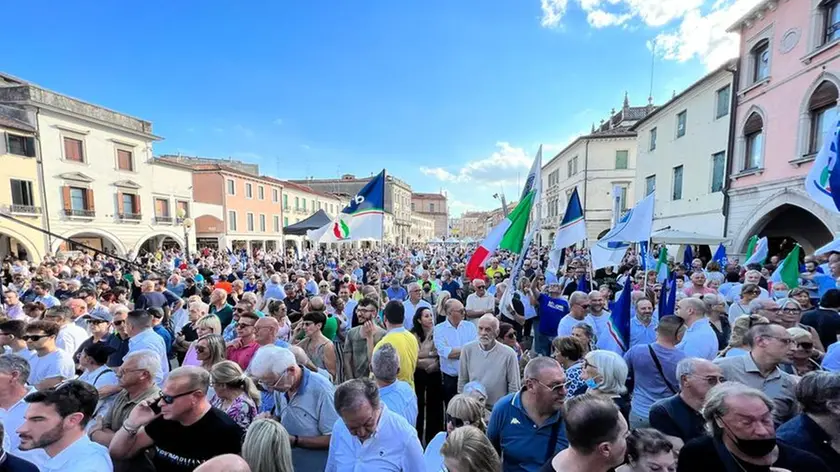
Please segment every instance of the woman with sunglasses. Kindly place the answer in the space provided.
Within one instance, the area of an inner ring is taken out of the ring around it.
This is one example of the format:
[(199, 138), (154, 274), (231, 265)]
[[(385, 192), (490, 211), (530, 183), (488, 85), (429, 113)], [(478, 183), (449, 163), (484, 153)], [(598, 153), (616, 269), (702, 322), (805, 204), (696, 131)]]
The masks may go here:
[[(198, 338), (210, 334), (221, 334), (222, 331), (220, 319), (215, 315), (205, 315), (200, 318), (193, 324)], [(182, 366), (200, 366), (201, 362), (197, 356), (196, 346), (197, 340), (191, 343), (185, 355)]]
[(718, 355), (718, 357), (733, 357), (747, 355), (750, 351), (750, 349), (746, 335), (750, 328), (758, 324), (770, 324), (768, 319), (759, 315), (743, 315), (738, 317), (731, 326), (731, 331), (728, 346), (723, 349)]
[(808, 332), (812, 335), (815, 349), (820, 352), (824, 352), (825, 349), (816, 330), (812, 327), (801, 323), (802, 308), (798, 301), (792, 298), (785, 298), (778, 301), (779, 309), (779, 318), (776, 322), (787, 329), (797, 327), (802, 329)]
[(221, 335), (215, 334), (207, 334), (199, 337), (195, 344), (196, 355), (201, 367), (209, 372), (215, 364), (225, 360), (226, 348), (224, 340)]
[(751, 315), (749, 304), (761, 294), (759, 286), (755, 284), (745, 283), (741, 288), (740, 296), (739, 300), (734, 302), (729, 308), (728, 313), (730, 324), (734, 324), (735, 320), (742, 315)]
[(457, 428), (468, 425), (478, 428), (481, 432), (486, 434), (487, 425), (484, 418), (484, 408), (482, 403), (464, 394), (458, 394), (451, 399), (446, 410), (445, 431), (437, 433), (431, 441), (429, 441), (424, 453), (424, 460), (427, 471), (437, 472), (443, 469), (443, 457), (441, 453), (441, 448), (450, 434)]
[(522, 350), (516, 338), (516, 332), (512, 324), (505, 322), (501, 322), (499, 326), (499, 333), (497, 339), (499, 342), (512, 348), (517, 353), (517, 359), (521, 360), (522, 354)]
[(793, 361), (790, 365), (791, 369), (790, 373), (799, 376), (803, 376), (808, 373), (813, 371), (822, 370), (821, 363), (823, 354), (815, 348), (814, 336), (810, 332), (798, 327), (787, 328), (788, 332), (794, 340), (796, 348), (791, 357)]
[(214, 393), (210, 398), (211, 405), (223, 411), (245, 431), (257, 415), (261, 397), (252, 379), (246, 375), (240, 366), (232, 361), (224, 360), (214, 365), (210, 371), (212, 388)]

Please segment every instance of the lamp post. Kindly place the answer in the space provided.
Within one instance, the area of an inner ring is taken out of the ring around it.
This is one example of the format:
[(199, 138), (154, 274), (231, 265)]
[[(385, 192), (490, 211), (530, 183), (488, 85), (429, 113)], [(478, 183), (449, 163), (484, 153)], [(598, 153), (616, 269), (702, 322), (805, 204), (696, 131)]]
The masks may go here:
[(190, 260), (189, 243), (189, 231), (193, 224), (193, 220), (186, 216), (186, 212), (182, 209), (178, 211), (178, 216), (181, 221), (181, 225), (183, 229), (184, 233), (184, 248), (185, 256), (188, 262)]

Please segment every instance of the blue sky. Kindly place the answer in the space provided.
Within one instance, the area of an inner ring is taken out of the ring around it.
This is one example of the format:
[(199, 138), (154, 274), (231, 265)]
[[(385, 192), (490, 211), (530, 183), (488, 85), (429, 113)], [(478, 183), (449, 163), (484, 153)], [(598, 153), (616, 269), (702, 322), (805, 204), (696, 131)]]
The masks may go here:
[(30, 0), (4, 5), (5, 18), (30, 18), (37, 13), (39, 21), (6, 21), (0, 31), (0, 44), (5, 44), (0, 69), (53, 90), (154, 122), (155, 133), (166, 138), (155, 145), (155, 154), (171, 153), (236, 158), (260, 163), (262, 172), (282, 178), (333, 177), (345, 173), (368, 175), (384, 168), (422, 192), (448, 191), (452, 213), (497, 206), (491, 195), (501, 189), (513, 200), (540, 143), (546, 145), (545, 160), (620, 104), (626, 90), (635, 106), (646, 103), (651, 79), (651, 41), (655, 39), (654, 101), (661, 103), (737, 51), (724, 29), (757, 0), (394, 0), (221, 2), (166, 1), (124, 2)]

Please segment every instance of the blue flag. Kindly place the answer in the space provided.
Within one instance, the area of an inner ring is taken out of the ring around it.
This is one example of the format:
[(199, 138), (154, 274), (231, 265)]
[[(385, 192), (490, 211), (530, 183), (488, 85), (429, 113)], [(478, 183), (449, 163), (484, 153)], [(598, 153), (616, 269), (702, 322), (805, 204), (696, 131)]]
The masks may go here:
[(670, 288), (664, 308), (665, 309), (658, 314), (660, 318), (664, 316), (673, 315), (675, 314), (676, 302), (677, 286), (674, 273), (672, 273), (670, 280)]
[(612, 336), (618, 346), (625, 352), (629, 349), (630, 339), (631, 309), (631, 305), (632, 283), (628, 280), (625, 284), (618, 299), (612, 306), (612, 311), (607, 326), (610, 336)]
[(577, 288), (577, 290), (588, 294), (589, 292), (589, 284), (587, 284), (586, 276), (584, 275), (578, 279)]
[(649, 270), (655, 270), (657, 265), (657, 261), (650, 252), (646, 240), (640, 243), (640, 249), (641, 263), (642, 269), (646, 272)]
[(661, 318), (667, 310), (667, 299), (670, 292), (669, 287), (669, 280), (665, 280), (662, 284), (659, 296), (658, 303), (658, 316)]
[(692, 262), (694, 258), (692, 249), (691, 245), (686, 245), (684, 252), (684, 257), (683, 262), (685, 267), (687, 268), (691, 268)]
[(728, 257), (727, 259), (726, 251), (724, 246), (721, 242), (712, 259), (714, 261), (718, 263), (722, 270), (728, 262)]

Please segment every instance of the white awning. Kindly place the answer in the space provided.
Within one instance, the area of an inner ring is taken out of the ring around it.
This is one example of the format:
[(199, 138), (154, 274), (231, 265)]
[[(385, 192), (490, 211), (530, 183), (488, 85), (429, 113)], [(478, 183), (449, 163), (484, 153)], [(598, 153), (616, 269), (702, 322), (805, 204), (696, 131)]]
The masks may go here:
[(663, 244), (672, 244), (713, 245), (717, 245), (728, 240), (723, 237), (709, 235), (670, 229), (662, 229), (651, 234), (651, 242)]

